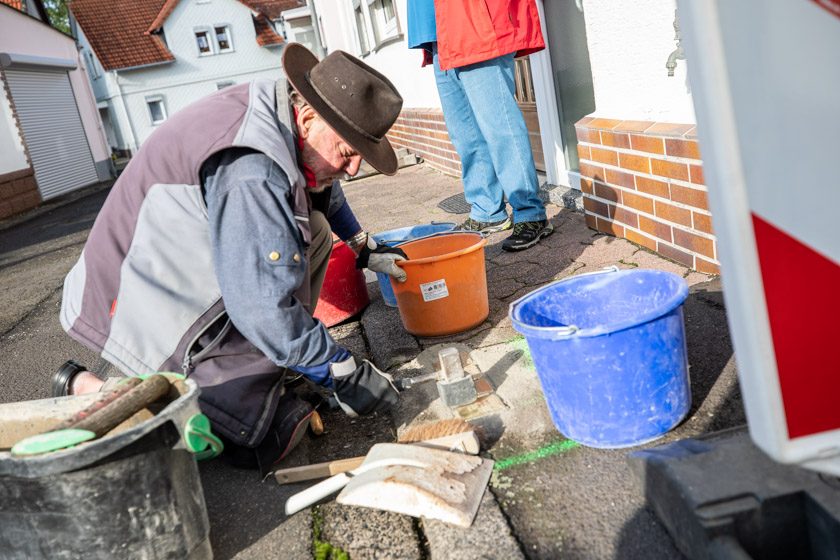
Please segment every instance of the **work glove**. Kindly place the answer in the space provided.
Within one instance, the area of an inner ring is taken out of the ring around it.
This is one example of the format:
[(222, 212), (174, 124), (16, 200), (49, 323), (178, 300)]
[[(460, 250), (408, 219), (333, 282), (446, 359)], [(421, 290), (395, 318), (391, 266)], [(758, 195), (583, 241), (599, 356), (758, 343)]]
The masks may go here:
[(396, 265), (396, 261), (403, 260), (407, 260), (407, 256), (403, 250), (395, 247), (391, 247), (384, 245), (378, 245), (372, 237), (368, 234), (367, 241), (360, 251), (356, 260), (356, 269), (367, 268), (375, 272), (385, 273), (400, 282), (405, 282), (407, 276), (405, 270)]
[(366, 415), (389, 408), (397, 403), (399, 399), (399, 393), (394, 385), (392, 377), (376, 368), (369, 360), (363, 360), (359, 366), (351, 355), (347, 360), (330, 363), (330, 373), (335, 397), (341, 407), (348, 416), (355, 417), (361, 415)]
[(330, 360), (315, 366), (297, 366), (290, 368), (300, 373), (310, 381), (333, 392), (335, 398), (345, 413), (352, 417), (369, 414), (390, 407), (398, 401), (398, 392), (390, 375), (382, 372), (365, 359), (358, 367), (352, 355), (345, 349), (341, 348)]

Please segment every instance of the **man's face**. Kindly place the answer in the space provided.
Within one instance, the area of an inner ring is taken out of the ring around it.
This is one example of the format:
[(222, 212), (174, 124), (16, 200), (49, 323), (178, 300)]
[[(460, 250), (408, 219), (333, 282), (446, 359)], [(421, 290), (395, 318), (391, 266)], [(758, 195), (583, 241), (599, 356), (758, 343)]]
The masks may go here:
[(320, 191), (331, 185), (334, 180), (346, 174), (353, 176), (358, 172), (362, 157), (334, 131), (309, 107), (305, 107), (298, 113), (298, 127), (299, 133), (303, 139), (303, 146), (301, 156), (304, 164), (311, 169), (315, 176), (316, 186), (311, 190)]

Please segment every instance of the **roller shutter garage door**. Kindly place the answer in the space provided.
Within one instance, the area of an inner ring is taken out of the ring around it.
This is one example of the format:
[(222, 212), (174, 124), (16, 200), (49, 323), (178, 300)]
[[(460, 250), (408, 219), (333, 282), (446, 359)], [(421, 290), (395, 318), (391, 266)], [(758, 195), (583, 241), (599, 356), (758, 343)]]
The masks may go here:
[(46, 200), (97, 182), (98, 178), (90, 148), (88, 144), (67, 72), (59, 70), (34, 70), (6, 69), (5, 74), (35, 172), (35, 176), (41, 196)]

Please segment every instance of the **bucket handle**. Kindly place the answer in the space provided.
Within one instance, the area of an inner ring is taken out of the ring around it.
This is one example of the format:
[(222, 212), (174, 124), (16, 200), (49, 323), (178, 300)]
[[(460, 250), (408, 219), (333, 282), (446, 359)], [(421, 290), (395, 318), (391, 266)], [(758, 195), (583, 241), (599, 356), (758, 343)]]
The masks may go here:
[[(580, 274), (571, 276), (570, 278), (576, 278), (601, 274), (614, 272), (618, 272), (620, 269), (615, 265), (610, 265), (599, 270)], [(560, 281), (568, 279), (568, 278), (561, 280)]]
[(204, 414), (198, 413), (190, 417), (185, 424), (184, 429), (184, 438), (186, 446), (195, 456), (197, 461), (201, 461), (213, 458), (219, 455), (223, 451), (224, 446), (220, 439), (212, 433), (209, 420)]
[[(394, 239), (388, 241), (388, 246), (392, 247), (396, 247), (404, 243), (411, 241), (416, 241), (426, 239), (432, 237), (443, 235), (455, 232), (461, 230), (451, 229), (452, 230), (447, 230), (433, 233), (418, 237), (412, 238), (407, 238), (392, 240)], [(455, 224), (451, 222), (438, 222), (432, 221), (429, 225), (447, 225), (451, 223), (455, 226)]]
[[(555, 284), (574, 278), (617, 272), (620, 270), (616, 265), (611, 265), (598, 270), (571, 276), (548, 284), (519, 298), (510, 304), (509, 309), (509, 314), (512, 320), (514, 320), (512, 311), (516, 305), (526, 298), (530, 297), (535, 293), (547, 289)], [(572, 325), (559, 327), (555, 326), (549, 327), (545, 327), (529, 326), (528, 328), (534, 330), (541, 330), (550, 331), (553, 335), (564, 337), (573, 335), (580, 330), (578, 326)]]

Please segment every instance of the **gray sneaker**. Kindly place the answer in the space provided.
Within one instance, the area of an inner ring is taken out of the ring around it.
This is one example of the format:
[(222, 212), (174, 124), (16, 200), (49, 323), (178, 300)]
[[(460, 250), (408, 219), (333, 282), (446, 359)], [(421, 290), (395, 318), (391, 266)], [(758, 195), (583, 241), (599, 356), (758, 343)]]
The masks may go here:
[(463, 231), (478, 232), (484, 234), (490, 234), (506, 230), (512, 228), (512, 223), (509, 216), (504, 219), (496, 222), (483, 222), (468, 218), (455, 229)]

